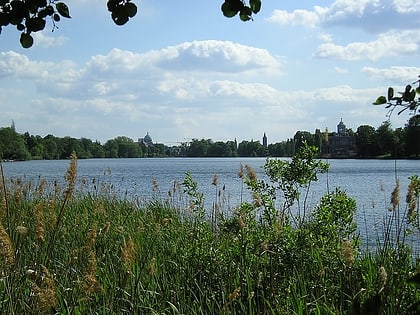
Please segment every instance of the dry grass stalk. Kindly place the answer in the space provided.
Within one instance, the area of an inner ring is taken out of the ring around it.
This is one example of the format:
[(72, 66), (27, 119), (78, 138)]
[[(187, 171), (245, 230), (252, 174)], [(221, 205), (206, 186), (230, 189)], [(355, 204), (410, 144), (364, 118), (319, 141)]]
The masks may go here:
[(406, 197), (406, 201), (408, 205), (408, 216), (411, 220), (415, 218), (417, 214), (418, 206), (420, 191), (420, 182), (417, 181), (412, 179), (409, 184)]
[(97, 274), (97, 260), (94, 246), (96, 241), (97, 235), (96, 229), (90, 229), (88, 233), (87, 238), (86, 245), (79, 249), (79, 254), (81, 259), (84, 255), (85, 260), (81, 262), (84, 268), (82, 282), (81, 280), (78, 284), (80, 290), (84, 295), (83, 300), (90, 300), (94, 294), (102, 291), (102, 286), (97, 279), (96, 272)]
[(77, 157), (74, 151), (71, 155), (71, 158), (69, 167), (66, 172), (65, 179), (67, 183), (67, 188), (65, 192), (65, 199), (69, 199), (73, 196), (75, 188), (77, 175)]
[(46, 232), (45, 226), (44, 205), (43, 203), (40, 203), (36, 204), (33, 210), (34, 217), (35, 221), (35, 239), (38, 245), (44, 242), (45, 240), (45, 230)]
[(216, 174), (214, 174), (212, 182), (212, 185), (217, 186), (218, 184), (218, 175)]
[(245, 171), (243, 166), (241, 162), (240, 167), (238, 173), (238, 177), (242, 179), (244, 177), (244, 173)]
[(127, 241), (123, 241), (125, 242), (121, 248), (121, 261), (127, 271), (131, 270), (132, 265), (135, 260), (136, 256), (136, 252), (137, 252), (135, 244), (133, 240), (130, 235)]
[(246, 166), (245, 164), (246, 173), (247, 171), (247, 176), (251, 181), (255, 181), (257, 180), (257, 176), (254, 170), (251, 166), (247, 164)]
[(15, 261), (15, 256), (14, 247), (9, 235), (3, 225), (0, 222), (0, 274), (1, 276), (4, 271), (7, 271), (14, 265)]
[(354, 250), (352, 244), (349, 240), (345, 239), (344, 238), (341, 245), (345, 263), (348, 268), (352, 268), (354, 264), (355, 260), (354, 254)]
[(384, 289), (387, 282), (387, 280), (388, 276), (386, 271), (384, 267), (382, 265), (379, 269), (378, 274), (378, 279), (380, 290), (379, 289), (380, 293)]
[(391, 206), (390, 210), (395, 211), (399, 205), (400, 201), (400, 187), (399, 180), (397, 180), (396, 183), (396, 185), (394, 189), (391, 194)]
[(36, 312), (42, 314), (49, 314), (53, 313), (55, 308), (57, 307), (59, 303), (56, 294), (56, 288), (54, 280), (48, 270), (45, 266), (41, 266), (42, 270), (42, 276), (37, 278), (38, 281), (30, 280), (34, 299)]

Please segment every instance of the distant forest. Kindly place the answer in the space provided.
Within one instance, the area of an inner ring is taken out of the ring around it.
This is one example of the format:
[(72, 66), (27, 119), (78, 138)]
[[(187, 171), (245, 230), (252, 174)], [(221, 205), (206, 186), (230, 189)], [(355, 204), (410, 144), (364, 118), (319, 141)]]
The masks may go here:
[[(326, 135), (318, 129), (313, 133), (306, 131), (297, 131), (293, 137), (278, 143), (273, 143), (265, 146), (259, 141), (251, 140), (238, 143), (234, 140), (225, 142), (208, 139), (196, 139), (174, 146), (167, 146), (163, 144), (156, 143), (149, 145), (124, 136), (120, 136), (102, 143), (85, 138), (77, 139), (69, 136), (63, 137), (31, 135), (28, 131), (23, 134), (16, 133), (14, 122), (10, 127), (0, 128), (0, 156), (1, 160), (62, 159), (68, 159), (73, 151), (79, 159), (98, 158), (128, 158), (151, 157), (285, 157), (292, 156), (304, 142), (319, 148), (319, 152), (322, 152), (322, 146), (326, 144)], [(360, 125), (356, 131), (346, 129), (347, 135), (355, 137), (356, 153), (356, 158), (420, 158), (420, 114), (410, 118), (404, 128), (392, 129), (389, 121), (384, 122), (377, 128), (367, 125)]]

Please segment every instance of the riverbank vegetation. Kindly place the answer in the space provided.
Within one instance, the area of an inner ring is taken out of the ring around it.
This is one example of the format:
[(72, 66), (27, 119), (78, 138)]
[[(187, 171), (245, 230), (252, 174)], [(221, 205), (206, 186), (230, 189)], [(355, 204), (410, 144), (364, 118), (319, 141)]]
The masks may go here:
[[(180, 143), (174, 146), (169, 146), (157, 143), (150, 145), (121, 135), (102, 144), (98, 141), (93, 141), (87, 138), (59, 137), (48, 135), (44, 137), (32, 135), (27, 132), (20, 134), (15, 131), (14, 122), (11, 127), (0, 128), (0, 156), (3, 160), (56, 159), (68, 159), (72, 152), (76, 152), (78, 158), (127, 158), (181, 156), (194, 157), (265, 157), (269, 156), (284, 157), (291, 157), (305, 143), (317, 147), (320, 153), (327, 154), (328, 148), (326, 133), (318, 129), (313, 133), (306, 131), (297, 131), (292, 138), (276, 143), (271, 143), (265, 146), (259, 140), (242, 141), (237, 143), (236, 139), (229, 141), (214, 141), (210, 139), (192, 139), (188, 142)], [(355, 137), (351, 149), (351, 158), (418, 158), (420, 154), (420, 115), (415, 115), (410, 118), (404, 128), (392, 129), (389, 120), (377, 128), (367, 125), (359, 126), (356, 131), (349, 129), (345, 131), (347, 136)], [(337, 133), (330, 132), (328, 137), (333, 138)]]
[[(260, 179), (249, 165), (239, 166), (238, 175), (244, 186), (244, 202), (230, 209), (223, 201), (223, 188), (219, 185), (217, 175), (211, 180), (215, 190), (214, 196), (204, 196), (191, 175), (187, 173), (182, 183), (174, 183), (173, 189), (165, 194), (159, 191), (159, 183), (153, 183), (154, 199), (139, 202), (135, 197), (117, 197), (111, 190), (97, 184), (77, 181), (77, 159), (73, 153), (65, 179), (65, 187), (41, 179), (37, 182), (26, 182), (22, 179), (2, 179), (0, 189), (0, 313), (5, 314), (418, 314), (420, 310), (420, 254), (405, 243), (406, 233), (420, 233), (418, 213), (420, 190), (420, 180), (416, 175), (411, 178), (405, 205), (400, 200), (398, 185), (392, 194), (390, 210), (386, 209), (384, 232), (374, 249), (367, 251), (358, 236), (358, 228), (354, 220), (356, 205), (354, 200), (339, 189), (328, 189), (315, 208), (309, 210), (305, 202), (311, 183), (317, 180), (317, 174), (328, 172), (328, 165), (316, 159), (317, 148), (304, 145), (290, 161), (269, 159), (264, 166), (266, 178)], [(205, 209), (204, 197), (214, 199), (212, 209)]]

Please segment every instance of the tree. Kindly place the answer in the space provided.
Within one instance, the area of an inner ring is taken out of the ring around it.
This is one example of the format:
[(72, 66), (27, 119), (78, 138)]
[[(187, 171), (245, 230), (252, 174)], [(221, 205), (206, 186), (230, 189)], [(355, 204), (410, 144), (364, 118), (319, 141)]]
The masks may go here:
[(417, 94), (420, 94), (420, 83), (420, 79), (412, 83), (413, 84), (419, 83), (419, 85), (417, 88), (413, 88), (410, 84), (406, 85), (404, 92), (398, 92), (401, 96), (394, 96), (394, 88), (390, 87), (388, 89), (387, 96), (379, 96), (373, 104), (376, 105), (382, 105), (386, 104), (386, 108), (389, 108), (388, 116), (390, 116), (397, 107), (402, 108), (398, 113), (398, 115), (405, 111), (405, 110), (409, 110), (412, 114), (416, 114), (416, 112), (420, 112), (419, 106), (420, 104), (420, 97), (416, 99)]
[(395, 156), (396, 146), (396, 139), (394, 133), (393, 129), (392, 131), (390, 120), (383, 122), (380, 127), (377, 128), (376, 133), (376, 141), (375, 141), (379, 147), (380, 153), (380, 154), (384, 155), (388, 155)]
[(192, 140), (187, 150), (187, 156), (192, 157), (203, 157), (207, 156), (209, 147), (211, 146), (211, 139), (202, 139), (200, 140), (196, 139), (192, 139)]
[(406, 132), (406, 152), (407, 156), (412, 156), (419, 157), (420, 155), (420, 115), (416, 115), (412, 117), (411, 117), (408, 122), (405, 128)]
[(5, 128), (0, 128), (0, 159), (11, 160), (26, 160), (30, 158), (30, 154), (26, 148), (23, 136), (19, 134), (10, 127)]
[(375, 135), (376, 133), (374, 127), (367, 125), (362, 125), (357, 128), (356, 135), (356, 144), (358, 152), (359, 157), (365, 158), (370, 157), (376, 156), (378, 154), (378, 150), (376, 145), (375, 144)]
[[(34, 40), (31, 34), (45, 29), (48, 20), (51, 21), (53, 30), (57, 29), (57, 23), (63, 18), (71, 18), (69, 8), (66, 3), (60, 1), (54, 0), (0, 0), (0, 34), (3, 27), (11, 25), (16, 26), (17, 30), (21, 32), (20, 41), (23, 48), (30, 48), (33, 44)], [(247, 2), (243, 0), (225, 0), (221, 7), (222, 12), (225, 17), (231, 18), (239, 14), (240, 20), (245, 21), (252, 20), (252, 15), (258, 13), (261, 8), (261, 0), (248, 0)], [(125, 24), (137, 14), (137, 6), (130, 0), (107, 0), (107, 8), (111, 15), (111, 18), (115, 24), (120, 26)]]

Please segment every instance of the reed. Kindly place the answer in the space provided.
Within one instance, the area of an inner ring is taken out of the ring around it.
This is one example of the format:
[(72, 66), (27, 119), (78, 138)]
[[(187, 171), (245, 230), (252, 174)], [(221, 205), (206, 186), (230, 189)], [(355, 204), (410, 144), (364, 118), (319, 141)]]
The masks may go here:
[[(268, 199), (270, 195), (263, 187), (268, 188), (247, 165), (240, 168), (240, 173), (253, 199), (249, 202), (244, 201), (230, 212), (215, 212), (212, 220), (211, 214), (214, 209), (204, 209), (204, 197), (191, 175), (187, 174), (183, 184), (176, 184), (166, 199), (159, 193), (150, 201), (141, 201), (135, 198), (114, 198), (115, 194), (107, 188), (105, 195), (100, 193), (100, 184), (94, 182), (95, 187), (84, 186), (83, 193), (76, 186), (77, 165), (75, 157), (71, 160), (67, 177), (67, 185), (59, 190), (55, 184), (52, 192), (42, 181), (38, 185), (4, 181), (4, 188), (1, 193), (2, 207), (0, 230), (0, 314), (274, 314), (419, 314), (420, 289), (415, 282), (420, 260), (407, 244), (401, 243), (396, 246), (386, 246), (382, 243), (368, 252), (363, 251), (354, 222), (355, 201), (339, 190), (327, 192), (318, 205), (298, 224), (293, 224), (293, 219)], [(213, 177), (215, 203), (220, 204), (223, 199), (219, 196), (220, 184)], [(277, 216), (262, 215), (265, 207)], [(158, 191), (158, 182), (151, 182), (151, 190)], [(411, 198), (419, 198), (413, 185)], [(10, 210), (5, 211), (5, 199)], [(407, 225), (399, 225), (405, 231)]]

